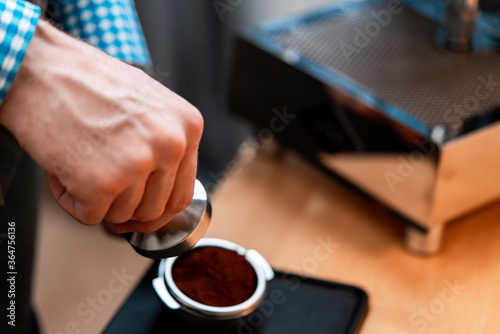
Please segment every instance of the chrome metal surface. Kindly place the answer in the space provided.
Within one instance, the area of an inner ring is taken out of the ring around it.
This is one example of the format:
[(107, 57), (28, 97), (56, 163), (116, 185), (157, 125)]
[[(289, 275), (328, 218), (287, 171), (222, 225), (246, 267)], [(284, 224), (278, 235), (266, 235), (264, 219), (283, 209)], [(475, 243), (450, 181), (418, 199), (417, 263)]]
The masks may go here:
[(339, 153), (335, 154), (319, 152), (318, 159), (323, 165), (341, 176), (411, 221), (426, 229), (436, 228), (480, 207), (500, 198), (500, 156), (498, 152), (500, 145), (500, 122), (440, 146), (432, 146), (429, 141), (421, 141), (414, 151), (406, 153)]
[(171, 258), (162, 260), (159, 265), (158, 277), (153, 280), (153, 285), (159, 297), (171, 310), (175, 310), (179, 312), (179, 316), (190, 323), (203, 328), (220, 328), (221, 324), (227, 325), (250, 314), (254, 311), (262, 304), (267, 292), (267, 282), (274, 278), (274, 272), (269, 264), (257, 251), (252, 249), (248, 250), (236, 244), (226, 240), (211, 238), (205, 238), (200, 240), (196, 247), (210, 246), (223, 248), (235, 251), (240, 255), (244, 255), (246, 259), (254, 269), (257, 277), (257, 286), (253, 295), (247, 300), (237, 305), (224, 307), (219, 307), (211, 306), (199, 303), (185, 295), (176, 285), (173, 279), (171, 270), (177, 258)]
[(471, 44), (472, 34), (478, 13), (478, 0), (448, 0), (447, 11), (444, 26), (446, 37), (446, 46), (453, 51), (466, 52), (471, 51)]
[(439, 251), (441, 244), (444, 226), (437, 226), (428, 230), (429, 231), (423, 231), (413, 226), (410, 225), (406, 227), (405, 236), (405, 245), (407, 250), (418, 255), (430, 255), (435, 253)]
[[(488, 112), (500, 106), (500, 95), (495, 91), (499, 85), (500, 71), (500, 57), (496, 54), (464, 54), (443, 50), (435, 41), (435, 34), (441, 25), (419, 15), (407, 8), (378, 21), (373, 13), (388, 12), (387, 3), (376, 2), (372, 5), (368, 2), (362, 6), (340, 12), (334, 12), (293, 20), (286, 28), (276, 29), (267, 33), (266, 39), (282, 52), (294, 53), (299, 59), (297, 67), (307, 64), (303, 69), (316, 75), (320, 70), (321, 79), (332, 77), (342, 89), (353, 87), (348, 93), (363, 103), (362, 97), (368, 95), (385, 107), (377, 111), (426, 137), (437, 127), (442, 129), (444, 142), (460, 136), (469, 121), (479, 118), (486, 118), (481, 123), (488, 122)], [(397, 112), (389, 109), (395, 107)], [(311, 65), (315, 72), (310, 71)]]
[(267, 261), (261, 256), (255, 256), (256, 250), (247, 250), (241, 246), (225, 240), (213, 238), (207, 238), (200, 240), (196, 247), (210, 246), (223, 248), (232, 250), (245, 257), (255, 271), (257, 278), (257, 286), (253, 295), (246, 301), (237, 305), (225, 307), (218, 307), (205, 305), (195, 301), (184, 294), (176, 285), (172, 275), (171, 270), (176, 258), (168, 259), (165, 262), (164, 278), (169, 291), (177, 302), (187, 311), (193, 312), (199, 316), (215, 319), (232, 319), (244, 316), (255, 310), (260, 304), (264, 298), (266, 293), (267, 281), (274, 277), (274, 273)]
[(192, 202), (187, 208), (178, 214), (168, 223), (162, 228), (154, 232), (148, 233), (140, 233), (136, 232), (128, 233), (124, 233), (124, 236), (139, 254), (150, 258), (159, 259), (177, 256), (191, 249), (204, 235), (209, 225), (211, 217), (211, 205), (206, 192), (200, 181), (196, 180)]

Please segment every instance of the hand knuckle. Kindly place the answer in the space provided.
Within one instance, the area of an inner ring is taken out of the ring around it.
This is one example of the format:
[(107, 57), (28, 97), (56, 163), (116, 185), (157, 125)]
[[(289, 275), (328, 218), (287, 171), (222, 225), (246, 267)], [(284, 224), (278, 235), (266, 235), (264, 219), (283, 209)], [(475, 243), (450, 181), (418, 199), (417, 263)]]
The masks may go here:
[(184, 136), (171, 136), (165, 144), (165, 151), (163, 152), (168, 152), (168, 155), (172, 160), (177, 161), (181, 161), (186, 151), (186, 141)]
[(137, 151), (133, 153), (130, 153), (125, 168), (126, 175), (130, 177), (130, 173), (136, 175), (145, 173), (149, 173), (152, 169), (153, 165), (153, 156), (149, 150), (143, 149), (144, 150)]
[(164, 211), (164, 207), (162, 206), (163, 207), (157, 206), (159, 207), (148, 209), (142, 208), (138, 209), (134, 215), (135, 218), (140, 221), (152, 221), (156, 220), (160, 218)]
[(109, 174), (102, 174), (98, 174), (98, 175), (94, 177), (94, 185), (93, 189), (95, 192), (95, 196), (100, 197), (114, 195), (116, 192), (118, 184), (116, 177)]
[(204, 126), (204, 120), (199, 110), (194, 107), (192, 107), (189, 113), (188, 121), (190, 134), (198, 139), (201, 138)]
[(101, 219), (97, 217), (90, 215), (83, 215), (85, 216), (80, 219), (77, 219), (84, 225), (89, 226), (93, 226), (100, 223), (101, 221)]
[(158, 145), (161, 148), (168, 148), (168, 146), (174, 138), (170, 132), (163, 130), (162, 131), (158, 131), (153, 138), (154, 144)]
[(191, 204), (193, 197), (193, 192), (185, 192), (187, 193), (183, 193), (180, 197), (173, 200), (171, 206), (169, 207), (173, 210), (171, 211), (179, 212), (183, 211), (185, 209)]
[(75, 217), (78, 221), (84, 225), (88, 226), (92, 226), (98, 224), (102, 221), (102, 217), (99, 216), (95, 214), (95, 209), (89, 206), (86, 206), (80, 213), (79, 217)]

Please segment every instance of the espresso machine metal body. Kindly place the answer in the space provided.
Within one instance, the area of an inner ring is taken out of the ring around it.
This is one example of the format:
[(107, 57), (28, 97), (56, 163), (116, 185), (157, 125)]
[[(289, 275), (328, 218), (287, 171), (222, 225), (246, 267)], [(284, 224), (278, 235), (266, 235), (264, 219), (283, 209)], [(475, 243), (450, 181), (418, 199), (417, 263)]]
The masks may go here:
[[(445, 225), (463, 215), (500, 198), (500, 55), (497, 51), (500, 38), (500, 20), (496, 13), (478, 10), (467, 2), (411, 1), (384, 1), (351, 2), (324, 8), (315, 12), (273, 20), (246, 31), (236, 38), (230, 96), (230, 109), (254, 124), (257, 138), (262, 139), (272, 134), (282, 145), (294, 149), (323, 170), (353, 185), (398, 213), (407, 222), (406, 245), (412, 251), (425, 254), (437, 252)], [(454, 20), (453, 28), (460, 24), (460, 18), (474, 18), (473, 30), (469, 23), (450, 32), (450, 20)], [(462, 15), (455, 15), (465, 8), (470, 13)]]

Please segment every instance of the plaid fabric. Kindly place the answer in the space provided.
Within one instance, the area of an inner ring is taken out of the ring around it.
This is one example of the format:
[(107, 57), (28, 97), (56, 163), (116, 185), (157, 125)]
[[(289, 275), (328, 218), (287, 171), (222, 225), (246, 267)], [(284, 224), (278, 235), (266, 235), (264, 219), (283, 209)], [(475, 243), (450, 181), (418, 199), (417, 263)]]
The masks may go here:
[(12, 82), (35, 30), (36, 24), (40, 15), (40, 8), (24, 1), (14, 0), (0, 0), (0, 94), (0, 103), (2, 102)]
[[(111, 55), (128, 63), (143, 66), (151, 66), (151, 60), (134, 5), (132, 0), (50, 0), (46, 10), (50, 12), (50, 16), (59, 23), (63, 30), (76, 37), (86, 41), (90, 44), (99, 48)], [(40, 16), (40, 8), (28, 2), (20, 0), (0, 0), (0, 104), (1, 104), (9, 88), (35, 30), (37, 22)]]
[(144, 66), (151, 65), (151, 61), (135, 8), (133, 0), (50, 0), (46, 10), (55, 12), (48, 14), (67, 32), (73, 36), (81, 39), (115, 57), (129, 63)]

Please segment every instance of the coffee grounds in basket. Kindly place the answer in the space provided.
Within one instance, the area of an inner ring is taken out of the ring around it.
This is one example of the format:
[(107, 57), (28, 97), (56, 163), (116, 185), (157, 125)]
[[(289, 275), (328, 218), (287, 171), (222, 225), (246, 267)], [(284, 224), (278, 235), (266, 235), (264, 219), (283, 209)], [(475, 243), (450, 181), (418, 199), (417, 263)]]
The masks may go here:
[(180, 290), (186, 295), (192, 299), (203, 304), (220, 307), (231, 306), (239, 304), (245, 301), (251, 297), (255, 291), (257, 286), (257, 279), (256, 274), (251, 264), (241, 255), (234, 251), (223, 248), (211, 246), (201, 246), (194, 249), (180, 256), (174, 263), (172, 270), (172, 276), (175, 283)]

